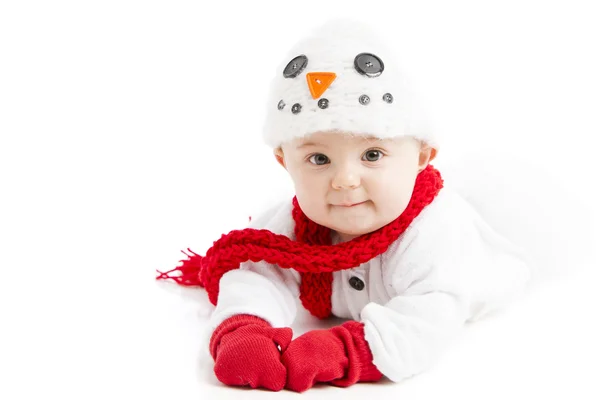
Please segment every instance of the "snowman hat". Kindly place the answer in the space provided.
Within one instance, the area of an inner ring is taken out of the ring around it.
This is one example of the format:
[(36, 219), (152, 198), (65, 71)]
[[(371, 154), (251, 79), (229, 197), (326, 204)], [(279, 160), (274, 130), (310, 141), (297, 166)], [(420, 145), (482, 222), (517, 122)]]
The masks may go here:
[(439, 144), (417, 99), (392, 52), (384, 43), (383, 38), (369, 26), (361, 22), (345, 19), (337, 19), (328, 22), (314, 30), (306, 37), (295, 44), (278, 67), (270, 88), (263, 137), (265, 143), (273, 148), (279, 147), (282, 143), (317, 132), (341, 132), (384, 139), (396, 137), (410, 136), (423, 141), (433, 148), (439, 148)]

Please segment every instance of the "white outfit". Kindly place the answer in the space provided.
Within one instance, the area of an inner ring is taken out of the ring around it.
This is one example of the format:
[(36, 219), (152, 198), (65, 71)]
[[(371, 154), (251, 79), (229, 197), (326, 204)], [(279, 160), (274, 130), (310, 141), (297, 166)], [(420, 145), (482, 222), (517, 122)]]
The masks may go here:
[[(353, 269), (334, 272), (333, 279), (332, 311), (335, 316), (365, 323), (365, 336), (373, 355), (373, 363), (389, 379), (396, 382), (426, 370), (465, 323), (501, 308), (523, 292), (530, 278), (530, 272), (526, 256), (508, 241), (493, 231), (464, 199), (446, 185), (430, 205), (424, 208), (407, 229), (384, 253)], [(260, 316), (276, 327), (290, 326), (296, 317), (296, 300), (299, 296), (300, 276), (298, 272), (262, 262), (245, 262), (240, 269), (228, 272), (221, 278), (218, 304), (211, 318), (212, 329), (231, 315), (243, 313)], [(294, 224), (291, 199), (250, 223), (250, 227), (267, 229), (294, 239)], [(365, 285), (360, 291), (348, 282), (353, 277), (358, 277)], [(339, 241), (335, 234), (334, 243)]]

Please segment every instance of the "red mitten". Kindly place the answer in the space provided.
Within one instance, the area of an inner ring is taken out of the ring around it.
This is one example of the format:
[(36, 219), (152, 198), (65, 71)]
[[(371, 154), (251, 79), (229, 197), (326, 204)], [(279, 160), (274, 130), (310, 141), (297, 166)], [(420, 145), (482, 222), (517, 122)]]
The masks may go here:
[(256, 316), (244, 315), (236, 315), (224, 321), (216, 328), (211, 337), (210, 344), (210, 351), (215, 362), (214, 371), (216, 376), (222, 383), (232, 386), (249, 386), (253, 388), (261, 387), (275, 391), (283, 390), (286, 380), (286, 370), (281, 361), (281, 354), (278, 345), (283, 353), (291, 341), (293, 334), (291, 328), (272, 328), (268, 322)]
[(298, 392), (302, 392), (310, 388), (319, 382), (326, 382), (335, 386), (346, 387), (358, 382), (372, 382), (380, 380), (382, 375), (372, 362), (373, 358), (369, 347), (364, 337), (364, 324), (354, 321), (350, 321), (327, 330), (314, 330), (306, 333), (293, 340), (282, 356), (282, 360), (287, 369), (287, 377), (286, 388)]

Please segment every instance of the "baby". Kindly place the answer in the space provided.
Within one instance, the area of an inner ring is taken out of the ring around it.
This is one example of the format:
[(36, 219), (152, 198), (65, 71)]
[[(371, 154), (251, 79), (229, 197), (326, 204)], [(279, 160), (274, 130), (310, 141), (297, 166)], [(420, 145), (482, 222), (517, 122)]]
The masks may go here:
[[(395, 383), (419, 373), (431, 365), (465, 324), (504, 306), (524, 289), (531, 276), (525, 256), (519, 249), (493, 230), (464, 199), (445, 185), (440, 172), (431, 165), (439, 149), (438, 139), (420, 114), (394, 58), (376, 34), (356, 22), (331, 21), (295, 45), (277, 71), (270, 94), (264, 136), (279, 164), (287, 170), (295, 186), (295, 196), (253, 220), (247, 229), (231, 232), (215, 242), (203, 258), (195, 253), (179, 267), (158, 277), (174, 279), (182, 284), (204, 286), (215, 309), (211, 317), (210, 349), (217, 378), (226, 385), (302, 392), (320, 382), (343, 387), (387, 378)], [(310, 331), (294, 339), (290, 326), (295, 320), (297, 299), (316, 318), (340, 317), (349, 320), (334, 328)], [(173, 271), (183, 272), (181, 276), (168, 276)]]

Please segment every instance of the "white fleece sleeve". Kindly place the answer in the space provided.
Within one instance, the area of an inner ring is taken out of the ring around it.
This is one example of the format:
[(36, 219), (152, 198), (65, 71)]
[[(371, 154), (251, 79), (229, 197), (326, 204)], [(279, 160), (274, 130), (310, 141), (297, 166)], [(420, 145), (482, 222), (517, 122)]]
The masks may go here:
[(361, 318), (365, 325), (365, 338), (368, 342), (373, 355), (373, 362), (384, 375), (394, 382), (398, 382), (426, 370), (440, 355), (460, 330), (466, 319), (466, 309), (463, 302), (453, 294), (441, 291), (433, 291), (420, 294), (397, 296), (384, 305), (370, 303), (361, 311)]
[(461, 269), (455, 267), (454, 261), (461, 263), (450, 254), (447, 262), (438, 261), (436, 257), (422, 251), (423, 242), (417, 239), (408, 245), (409, 251), (399, 252), (383, 260), (389, 263), (384, 269), (391, 297), (385, 304), (369, 303), (361, 311), (360, 319), (365, 325), (365, 338), (369, 344), (373, 357), (373, 362), (383, 374), (391, 380), (397, 382), (423, 372), (432, 365), (460, 331), (469, 317), (470, 305), (470, 297), (461, 282)]
[[(217, 305), (211, 317), (210, 324), (210, 329), (216, 328), (222, 321), (236, 314), (248, 314), (260, 317), (271, 323), (275, 327), (286, 327), (291, 325), (297, 315), (296, 300), (299, 294), (300, 275), (297, 271), (290, 269), (284, 269), (264, 261), (254, 262), (249, 261), (241, 264), (240, 268), (228, 272), (221, 278)], [(269, 210), (258, 218), (252, 220), (248, 227), (256, 229), (266, 229), (278, 234), (294, 239), (294, 225), (291, 199), (285, 202)]]
[(373, 353), (374, 363), (385, 376), (396, 382), (422, 372), (433, 364), (461, 331), (466, 322), (503, 307), (521, 291), (528, 277), (527, 265), (511, 245), (494, 232), (460, 200), (446, 192), (423, 213), (423, 217), (406, 232), (405, 239), (399, 245), (391, 246), (390, 252), (383, 257), (383, 271), (385, 287), (392, 298), (385, 304), (368, 303), (361, 311), (361, 320), (365, 325), (365, 337)]

